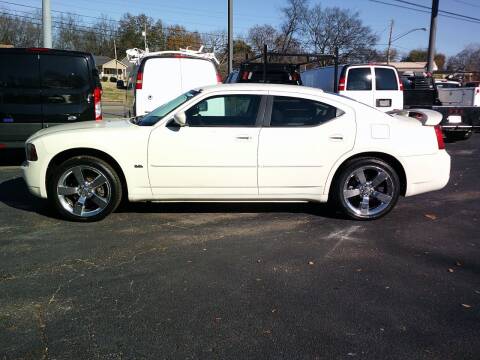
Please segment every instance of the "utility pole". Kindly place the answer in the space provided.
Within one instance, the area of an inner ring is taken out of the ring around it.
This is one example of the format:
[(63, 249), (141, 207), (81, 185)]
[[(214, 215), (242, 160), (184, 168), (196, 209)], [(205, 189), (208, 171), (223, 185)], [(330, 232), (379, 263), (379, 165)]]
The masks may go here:
[(228, 73), (230, 73), (233, 69), (233, 0), (228, 0)]
[(428, 54), (427, 71), (431, 73), (433, 72), (434, 61), (435, 53), (436, 33), (437, 27), (437, 23), (439, 7), (439, 0), (432, 0), (432, 8), (430, 28), (429, 46), (428, 50)]
[(394, 24), (394, 20), (393, 19), (391, 20), (390, 29), (389, 38), (387, 52), (387, 64), (391, 63), (390, 62), (391, 45), (392, 43), (392, 36)]
[(144, 36), (144, 48), (146, 53), (150, 52), (149, 51), (147, 44), (147, 25), (145, 21), (144, 27), (144, 31), (142, 32), (142, 36)]
[(42, 20), (43, 42), (43, 47), (48, 48), (52, 48), (52, 34), (51, 11), (51, 5), (50, 0), (42, 0)]
[(118, 73), (117, 56), (117, 51), (115, 38), (113, 39), (114, 47), (115, 62), (115, 66), (116, 72), (115, 77), (118, 78)]

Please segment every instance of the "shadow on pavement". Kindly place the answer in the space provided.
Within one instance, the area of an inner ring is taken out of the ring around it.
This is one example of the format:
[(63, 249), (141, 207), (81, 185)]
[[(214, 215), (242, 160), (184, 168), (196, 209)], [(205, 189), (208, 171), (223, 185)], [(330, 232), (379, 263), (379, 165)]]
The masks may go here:
[[(325, 204), (309, 203), (218, 203), (211, 202), (205, 203), (196, 202), (192, 203), (158, 203), (146, 202), (144, 203), (128, 203), (124, 204), (116, 211), (122, 213), (302, 213), (329, 218), (335, 218), (342, 219), (341, 215), (337, 214)], [(49, 206), (47, 201), (36, 197), (30, 194), (23, 179), (19, 177), (0, 183), (0, 201), (10, 207), (25, 211), (34, 212), (45, 216), (58, 218), (56, 214)]]

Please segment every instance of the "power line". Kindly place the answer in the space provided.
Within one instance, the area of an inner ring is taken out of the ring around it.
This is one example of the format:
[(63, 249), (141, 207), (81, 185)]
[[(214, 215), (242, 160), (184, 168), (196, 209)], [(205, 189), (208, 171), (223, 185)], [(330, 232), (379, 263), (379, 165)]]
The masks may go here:
[[(430, 11), (422, 10), (422, 9), (405, 6), (400, 5), (378, 0), (368, 0), (368, 1), (382, 4), (398, 8), (401, 8), (410, 10), (423, 13), (429, 14), (432, 12)], [(459, 17), (452, 16), (445, 14), (440, 14), (440, 16), (453, 19), (467, 22), (476, 24), (480, 24), (480, 21), (475, 21), (467, 19), (466, 20), (463, 16)], [(431, 8), (426, 7), (429, 9)]]
[[(441, 13), (459, 17), (463, 18), (480, 22), (480, 18), (476, 18), (468, 16), (461, 14), (454, 13), (449, 11), (439, 10), (439, 13)], [(422, 8), (426, 9), (431, 10), (431, 8), (427, 6), (423, 5), (416, 4), (409, 1), (401, 0), (391, 0), (401, 3), (411, 5)]]
[(480, 5), (476, 4), (473, 4), (469, 2), (462, 0), (451, 0), (453, 1), (470, 6), (480, 8)]

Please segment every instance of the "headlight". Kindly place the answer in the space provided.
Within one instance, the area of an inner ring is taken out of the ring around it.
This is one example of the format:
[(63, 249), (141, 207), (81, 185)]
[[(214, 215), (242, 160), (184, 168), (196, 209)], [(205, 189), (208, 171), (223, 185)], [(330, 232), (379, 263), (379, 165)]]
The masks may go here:
[(29, 161), (37, 161), (38, 159), (38, 158), (35, 146), (31, 143), (28, 143), (26, 146), (26, 159)]

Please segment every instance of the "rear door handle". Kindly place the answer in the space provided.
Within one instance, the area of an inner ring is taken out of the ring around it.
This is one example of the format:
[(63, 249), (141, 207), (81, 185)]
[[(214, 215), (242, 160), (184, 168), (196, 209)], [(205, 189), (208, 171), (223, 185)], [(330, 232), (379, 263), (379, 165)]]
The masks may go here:
[(236, 139), (241, 140), (251, 140), (252, 138), (251, 136), (245, 135), (240, 135), (236, 136)]

